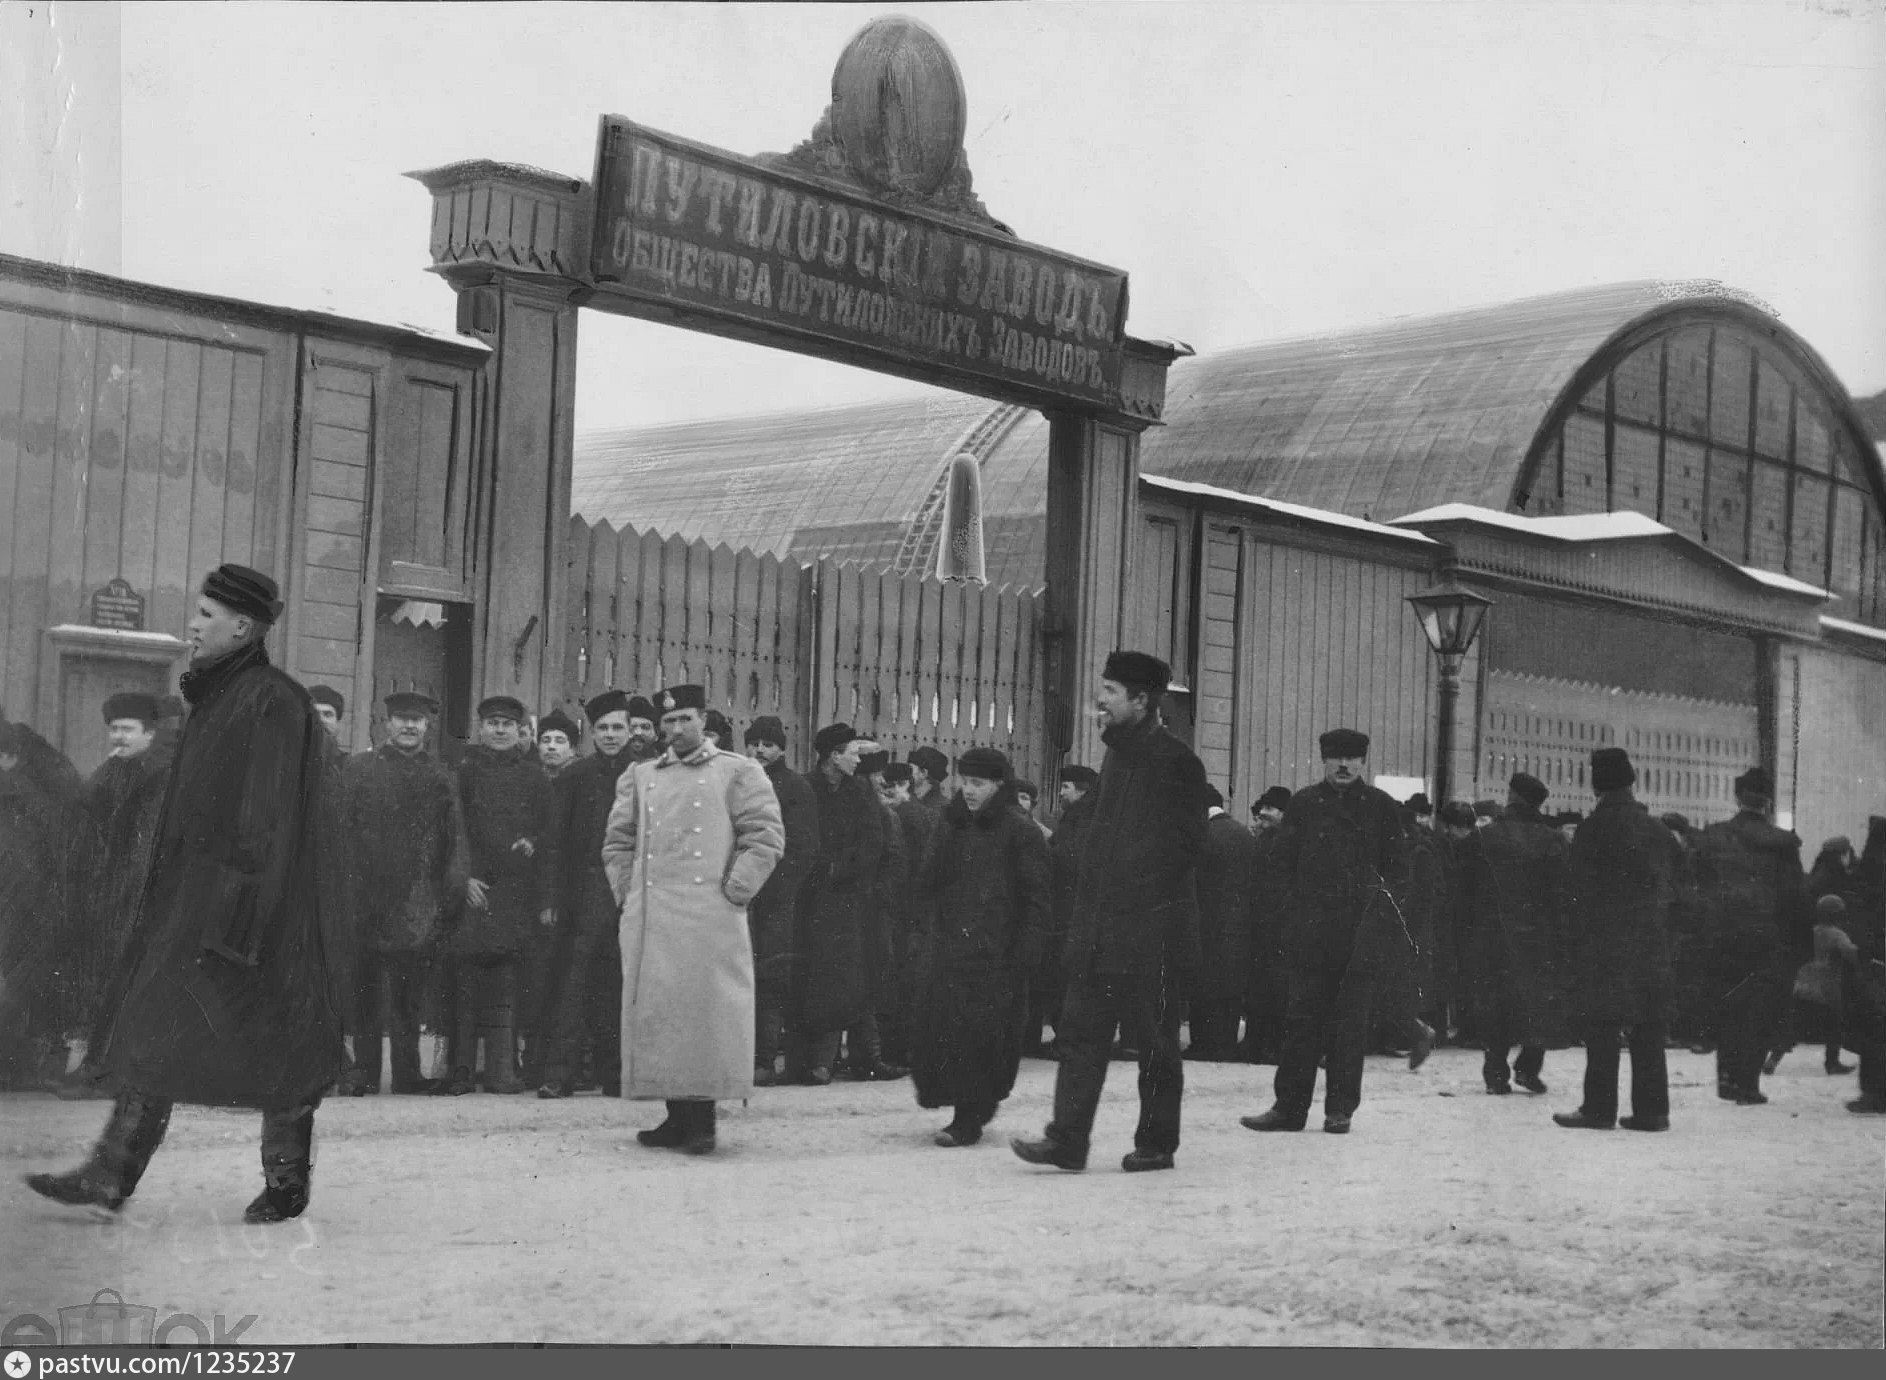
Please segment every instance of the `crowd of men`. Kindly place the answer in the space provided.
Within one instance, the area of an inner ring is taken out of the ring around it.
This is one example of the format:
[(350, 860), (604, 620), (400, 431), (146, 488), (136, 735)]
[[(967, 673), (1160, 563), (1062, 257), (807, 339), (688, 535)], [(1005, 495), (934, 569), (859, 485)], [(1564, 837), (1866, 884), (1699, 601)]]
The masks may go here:
[[(477, 706), (474, 743), (446, 739), (435, 700), (412, 691), (385, 698), (385, 741), (356, 756), (339, 747), (348, 705), (332, 688), (304, 689), (268, 664), (261, 640), (281, 605), (266, 575), (225, 566), (207, 578), (193, 628), (183, 727), (151, 695), (115, 694), (103, 711), (112, 756), (86, 783), (28, 727), (0, 723), (0, 1030), (10, 1083), (115, 1099), (112, 1121), (86, 1169), (34, 1181), (49, 1197), (115, 1207), (131, 1190), (177, 1099), (261, 1109), (266, 1190), (251, 1220), (280, 1220), (306, 1207), (313, 1109), (324, 1095), (605, 1094), (666, 1100), (669, 1117), (642, 1142), (705, 1154), (714, 1148), (714, 1103), (763, 1086), (912, 1078), (919, 1105), (953, 1111), (936, 1144), (973, 1145), (1010, 1091), (1025, 1054), (1059, 1060), (1052, 1122), (1011, 1146), (1027, 1162), (1080, 1170), (1110, 1060), (1137, 1060), (1141, 1113), (1126, 1171), (1172, 1168), (1179, 1142), (1184, 1057), (1276, 1064), (1273, 1106), (1243, 1121), (1258, 1132), (1304, 1130), (1322, 1070), (1325, 1132), (1347, 1133), (1361, 1103), (1365, 1054), (1396, 1051), (1418, 1068), (1438, 1041), (1477, 1045), (1488, 1094), (1543, 1093), (1546, 1052), (1583, 1045), (1583, 1101), (1554, 1119), (1568, 1128), (1668, 1130), (1667, 1044), (1716, 1050), (1720, 1097), (1759, 1106), (1762, 1078), (1798, 1039), (1822, 1042), (1829, 1074), (1847, 1073), (1842, 1047), (1861, 1053), (1859, 1112), (1886, 1112), (1881, 1046), (1886, 819), (1872, 819), (1864, 851), (1831, 839), (1805, 872), (1798, 838), (1773, 824), (1774, 785), (1759, 767), (1736, 780), (1737, 815), (1701, 831), (1638, 803), (1628, 754), (1611, 746), (1592, 753), (1588, 811), (1547, 815), (1547, 785), (1515, 774), (1505, 802), (1397, 802), (1369, 782), (1367, 734), (1339, 727), (1321, 735), (1322, 781), (1262, 793), (1245, 828), (1161, 714), (1170, 668), (1146, 653), (1115, 652), (1098, 677), (1094, 705), (1106, 751), (1100, 768), (1063, 767), (1052, 825), (1038, 817), (1041, 793), (995, 748), (890, 754), (843, 722), (819, 729), (801, 775), (780, 718), (756, 717), (740, 735), (696, 685), (594, 696), (578, 719), (495, 694)], [(1632, 1054), (1631, 1114), (1618, 1117), (1619, 1054)], [(443, 1060), (429, 1077), (420, 1058), (424, 1028), (443, 1036)]]

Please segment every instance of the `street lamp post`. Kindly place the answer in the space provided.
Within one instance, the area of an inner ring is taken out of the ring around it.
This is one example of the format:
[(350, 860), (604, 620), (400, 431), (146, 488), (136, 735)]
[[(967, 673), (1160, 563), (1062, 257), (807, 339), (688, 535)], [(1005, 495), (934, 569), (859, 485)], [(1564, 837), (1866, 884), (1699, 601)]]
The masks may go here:
[(1462, 661), (1475, 640), (1492, 605), (1492, 600), (1459, 585), (1451, 566), (1443, 569), (1441, 583), (1421, 593), (1408, 597), (1429, 644), (1439, 659), (1440, 667), (1434, 802), (1437, 812), (1448, 802), (1451, 785), (1451, 763), (1454, 716), (1459, 693)]

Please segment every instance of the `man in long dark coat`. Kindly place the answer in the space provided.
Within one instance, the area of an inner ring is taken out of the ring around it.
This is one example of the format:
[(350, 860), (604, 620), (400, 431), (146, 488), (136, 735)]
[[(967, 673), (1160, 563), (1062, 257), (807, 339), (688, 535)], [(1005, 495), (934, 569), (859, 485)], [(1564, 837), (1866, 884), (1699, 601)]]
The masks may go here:
[(1267, 1112), (1240, 1121), (1258, 1132), (1303, 1130), (1313, 1098), (1319, 1059), (1327, 1060), (1324, 1131), (1346, 1134), (1359, 1102), (1373, 988), (1379, 976), (1408, 961), (1415, 944), (1401, 913), (1409, 890), (1410, 848), (1398, 803), (1364, 779), (1369, 738), (1357, 730), (1342, 728), (1324, 733), (1318, 740), (1326, 779), (1294, 795), (1279, 833), (1275, 863), (1285, 898), (1286, 948), (1290, 964), (1289, 997), (1283, 1048), (1274, 1081), (1275, 1103)]
[[(1669, 955), (1669, 913), (1684, 865), (1675, 836), (1638, 804), (1630, 788), (1637, 776), (1625, 750), (1609, 747), (1593, 751), (1590, 776), (1597, 803), (1577, 829), (1570, 851), (1568, 897), (1571, 922), (1575, 988), (1574, 1008), (1586, 1052), (1583, 1101), (1578, 1111), (1553, 1115), (1561, 1127), (1608, 1130), (1619, 1124), (1631, 1130), (1655, 1132), (1669, 1129), (1669, 1104), (1665, 1038), (1673, 994)], [(1632, 1066), (1632, 1114), (1618, 1121), (1619, 1031), (1627, 1034)]]
[[(110, 695), (103, 708), (112, 751), (86, 784), (76, 813), (71, 870), (67, 891), (72, 911), (68, 934), (78, 947), (69, 961), (79, 1002), (74, 1014), (80, 1027), (91, 1032), (103, 1013), (99, 1008), (106, 986), (117, 971), (136, 915), (174, 752), (155, 743), (159, 711), (158, 698), (138, 691)], [(72, 1079), (59, 1081), (54, 1090), (64, 1097), (103, 1096), (95, 1061), (97, 1033), (90, 1033), (85, 1064)]]
[(910, 961), (914, 928), (920, 923), (925, 897), (925, 876), (938, 824), (939, 814), (914, 801), (909, 794), (917, 772), (909, 763), (890, 763), (875, 777), (881, 798), (894, 816), (903, 859), (902, 888), (891, 910), (888, 974), (879, 989), (879, 1018), (884, 1062), (894, 1067), (909, 1067), (913, 989)]
[(421, 1008), (439, 943), (462, 906), (467, 878), (463, 822), (453, 775), (425, 747), (440, 706), (428, 695), (407, 691), (386, 696), (387, 741), (373, 751), (351, 758), (347, 764), (342, 832), (353, 888), (356, 929), (354, 1066), (339, 1091), (351, 1095), (378, 1094), (381, 1082), (383, 1036), (390, 1036), (392, 1092), (415, 1095), (432, 1090), (421, 1074), (419, 1035)]
[(933, 1137), (937, 1146), (954, 1147), (975, 1144), (1013, 1087), (1019, 1066), (1029, 977), (1038, 960), (1049, 922), (1049, 867), (1047, 843), (1013, 798), (1009, 759), (997, 749), (976, 747), (963, 753), (956, 764), (961, 791), (942, 811), (927, 867), (914, 963), (919, 973), (913, 1020), (911, 1073), (920, 1107), (952, 1107), (952, 1121)]
[[(909, 884), (909, 867), (901, 824), (883, 795), (882, 774), (890, 766), (889, 755), (873, 741), (861, 740), (856, 774), (868, 783), (885, 817), (883, 823), (884, 848), (877, 871), (875, 903), (867, 913), (863, 939), (867, 993), (866, 1010), (857, 1023), (844, 1032), (844, 1052), (835, 1073), (851, 1081), (895, 1081), (907, 1075), (907, 1068), (886, 1062), (884, 1055), (886, 1017), (895, 1025), (896, 951), (907, 920), (906, 895)], [(901, 1031), (893, 1034), (901, 1042)]]
[(1252, 950), (1251, 931), (1257, 848), (1256, 838), (1224, 809), (1221, 792), (1208, 785), (1206, 839), (1197, 874), (1201, 954), (1200, 973), (1189, 1004), (1190, 1043), (1186, 1057), (1212, 1062), (1235, 1059)]
[(457, 1096), (473, 1091), (478, 1039), (483, 1036), (485, 1055), (483, 1086), (488, 1093), (513, 1094), (528, 1090), (516, 1073), (515, 1024), (520, 961), (535, 925), (546, 929), (554, 922), (556, 863), (553, 789), (539, 766), (522, 752), (525, 709), (514, 697), (498, 695), (479, 704), (480, 742), (466, 751), (456, 773), (469, 847), (465, 906), (445, 941), (450, 1080), (442, 1091)]
[[(1468, 994), (1484, 1044), (1483, 1078), (1488, 1094), (1509, 1095), (1514, 1083), (1534, 1095), (1548, 1092), (1540, 1076), (1546, 1049), (1563, 1045), (1560, 964), (1566, 949), (1564, 912), (1569, 850), (1558, 830), (1539, 812), (1550, 791), (1539, 779), (1521, 772), (1510, 779), (1508, 804), (1501, 818), (1462, 842), (1460, 865), (1466, 895), (1456, 912), (1464, 927), (1462, 950)], [(1520, 1046), (1517, 1059), (1509, 1066), (1508, 1059), (1514, 1045)]]
[(800, 893), (821, 852), (818, 808), (809, 782), (786, 765), (787, 735), (783, 723), (777, 716), (759, 716), (746, 729), (743, 740), (749, 754), (761, 764), (777, 797), (785, 834), (783, 855), (750, 905), (748, 915), (755, 976), (755, 1086), (773, 1086), (782, 1081), (778, 1065), (792, 992), (796, 913)]
[(595, 752), (574, 762), (554, 783), (554, 833), (557, 843), (557, 923), (551, 988), (553, 1020), (539, 1097), (550, 1101), (574, 1095), (586, 1034), (592, 1043), (597, 1076), (607, 1097), (620, 1094), (621, 980), (619, 914), (602, 861), (602, 842), (621, 776), (638, 759), (631, 745), (631, 716), (637, 708), (653, 716), (653, 704), (611, 689), (590, 699), (584, 707)]
[(51, 1062), (64, 1071), (63, 1033), (74, 1002), (65, 889), (65, 830), (82, 785), (68, 760), (28, 726), (0, 721), (0, 1087), (39, 1088), (53, 1072)]
[(830, 1083), (840, 1035), (871, 1009), (870, 962), (866, 947), (879, 922), (879, 875), (888, 847), (889, 820), (871, 784), (857, 773), (862, 741), (850, 725), (840, 723), (823, 727), (813, 739), (817, 765), (808, 778), (817, 810), (820, 853), (796, 902), (793, 994), (786, 1063), (788, 1080), (821, 1085)]
[(245, 567), (226, 565), (209, 574), (189, 625), (192, 665), (181, 684), (190, 708), (166, 794), (154, 853), (124, 965), (110, 994), (98, 1061), (118, 1092), (111, 1118), (89, 1161), (72, 1173), (30, 1175), (29, 1186), (55, 1201), (117, 1209), (131, 1193), (164, 1135), (174, 1101), (257, 1108), (263, 1112), (262, 1159), (265, 1188), (244, 1213), (248, 1222), (276, 1222), (301, 1214), (309, 1200), (314, 1109), (343, 1066), (342, 989), (330, 967), (331, 936), (323, 916), (322, 730), (306, 690), (270, 664), (262, 639), (282, 608), (274, 580)]
[(1795, 965), (1790, 950), (1790, 930), (1805, 923), (1807, 905), (1799, 837), (1772, 824), (1773, 783), (1768, 771), (1757, 766), (1734, 780), (1738, 815), (1704, 830), (1696, 855), (1697, 878), (1713, 944), (1708, 970), (1715, 981), (1718, 1095), (1744, 1106), (1767, 1102), (1759, 1087), (1763, 1064), (1781, 1022)]
[(1292, 798), (1292, 791), (1280, 785), (1269, 787), (1252, 807), (1254, 844), (1251, 902), (1251, 962), (1246, 974), (1244, 1013), (1246, 1032), (1240, 1056), (1252, 1064), (1276, 1064), (1280, 1056), (1288, 997), (1288, 974), (1283, 947), (1285, 888), (1279, 885), (1277, 843), (1284, 814)]
[(1030, 1010), (1023, 1051), (1025, 1056), (1056, 1057), (1057, 1049), (1043, 1042), (1041, 1035), (1044, 1024), (1058, 1031), (1062, 1018), (1062, 1003), (1066, 987), (1064, 942), (1070, 928), (1078, 883), (1080, 854), (1094, 810), (1093, 787), (1099, 775), (1091, 768), (1074, 764), (1062, 770), (1061, 796), (1063, 809), (1049, 843), (1052, 895), (1050, 925), (1039, 962), (1030, 978)]
[(1107, 748), (1094, 791), (1094, 815), (1080, 853), (1080, 872), (1066, 949), (1067, 990), (1056, 1040), (1059, 1055), (1053, 1117), (1041, 1139), (1013, 1138), (1011, 1148), (1025, 1162), (1083, 1170), (1116, 1031), (1139, 1055), (1140, 1114), (1132, 1149), (1121, 1162), (1126, 1173), (1171, 1169), (1180, 1138), (1184, 1074), (1178, 1039), (1182, 1000), (1198, 976), (1199, 954), (1196, 869), (1205, 844), (1206, 781), (1200, 760), (1164, 727), (1159, 710), (1171, 677), (1166, 663), (1146, 653), (1115, 651), (1102, 671), (1094, 705), (1107, 722), (1101, 737)]

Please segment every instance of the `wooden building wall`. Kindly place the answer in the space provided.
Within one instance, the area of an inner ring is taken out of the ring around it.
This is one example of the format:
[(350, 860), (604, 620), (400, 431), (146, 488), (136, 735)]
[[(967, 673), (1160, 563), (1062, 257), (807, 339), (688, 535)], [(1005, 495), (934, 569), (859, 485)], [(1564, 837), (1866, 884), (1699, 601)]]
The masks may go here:
[[(183, 630), (202, 574), (224, 560), (252, 565), (277, 577), (289, 607), (269, 644), (276, 661), (306, 681), (335, 684), (357, 705), (371, 698), (372, 618), (380, 576), (433, 598), (470, 598), (467, 492), (472, 482), (469, 396), (481, 350), (450, 341), (332, 318), (180, 293), (9, 259), (0, 261), (0, 708), (65, 747), (83, 768), (103, 758), (97, 706), (115, 688), (169, 690), (181, 668)], [(143, 633), (91, 629), (93, 596), (112, 579), (124, 579), (144, 601)], [(356, 720), (356, 744), (366, 744), (364, 714)], [(376, 542), (376, 524), (390, 508), (385, 536)]]
[[(1372, 737), (1369, 772), (1376, 776), (1432, 777), (1435, 718), (1435, 662), (1405, 599), (1431, 583), (1434, 548), (1392, 538), (1311, 527), (1204, 499), (1195, 507), (1155, 488), (1143, 494), (1135, 588), (1127, 609), (1128, 642), (1168, 659), (1186, 692), (1174, 705), (1175, 730), (1188, 735), (1211, 780), (1241, 812), (1269, 785), (1303, 788), (1321, 777), (1317, 737), (1332, 726), (1357, 727)], [(1462, 717), (1471, 726), (1477, 662), (1468, 662)], [(1470, 726), (1455, 770), (1472, 765)]]
[(1792, 646), (1782, 650), (1779, 661), (1777, 705), (1781, 716), (1779, 789), (1783, 808), (1792, 807), (1792, 827), (1801, 835), (1808, 864), (1825, 838), (1846, 834), (1857, 849), (1864, 843), (1869, 816), (1886, 814), (1886, 647), (1883, 643), (1880, 657), (1833, 646)]

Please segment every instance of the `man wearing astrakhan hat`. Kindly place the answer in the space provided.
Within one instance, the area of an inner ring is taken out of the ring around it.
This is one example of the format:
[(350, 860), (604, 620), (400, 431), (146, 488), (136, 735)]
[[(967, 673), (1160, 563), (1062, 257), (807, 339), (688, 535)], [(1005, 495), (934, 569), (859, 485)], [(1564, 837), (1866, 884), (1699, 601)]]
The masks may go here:
[(1696, 852), (1696, 868), (1709, 946), (1705, 971), (1714, 983), (1718, 1094), (1743, 1106), (1767, 1102), (1759, 1087), (1765, 1057), (1782, 1022), (1796, 960), (1789, 950), (1798, 933), (1812, 931), (1798, 836), (1771, 823), (1775, 789), (1770, 774), (1758, 765), (1736, 778), (1733, 785), (1739, 813), (1704, 830)]
[(272, 1222), (298, 1216), (309, 1202), (314, 1108), (343, 1067), (342, 986), (330, 968), (334, 943), (324, 913), (321, 811), (324, 734), (307, 691), (270, 663), (263, 640), (283, 608), (274, 580), (247, 567), (224, 565), (207, 576), (187, 627), (192, 662), (180, 685), (191, 710), (179, 742), (133, 933), (105, 1003), (96, 1061), (118, 1096), (109, 1123), (87, 1163), (71, 1173), (30, 1175), (29, 1186), (58, 1202), (116, 1209), (130, 1196), (164, 1135), (175, 1101), (261, 1110), (264, 1192), (247, 1206), (245, 1221)]
[(1139, 1051), (1140, 1112), (1133, 1148), (1121, 1162), (1126, 1173), (1171, 1169), (1179, 1142), (1184, 1075), (1178, 1040), (1183, 1000), (1198, 974), (1200, 934), (1194, 878), (1206, 839), (1207, 785), (1200, 760), (1165, 728), (1159, 710), (1171, 677), (1166, 663), (1144, 652), (1115, 651), (1104, 664), (1095, 698), (1107, 749), (1093, 793), (1094, 812), (1081, 847), (1075, 898), (1065, 948), (1068, 985), (1056, 1038), (1059, 1060), (1052, 1120), (1040, 1139), (1012, 1138), (1012, 1151), (1029, 1163), (1083, 1170), (1116, 1030), (1124, 1044)]
[(753, 961), (746, 911), (776, 865), (786, 845), (778, 801), (763, 768), (753, 759), (719, 750), (705, 739), (705, 693), (699, 685), (666, 688), (656, 699), (666, 746), (660, 758), (636, 764), (620, 776), (601, 851), (614, 895), (621, 905), (623, 1095), (666, 1101), (667, 1119), (637, 1136), (641, 1144), (706, 1155), (716, 1145), (716, 1101), (749, 1097), (753, 1086), (755, 1018)]
[(1327, 1062), (1324, 1131), (1346, 1134), (1359, 1103), (1371, 1007), (1377, 982), (1397, 975), (1412, 957), (1413, 939), (1403, 914), (1412, 880), (1410, 846), (1397, 802), (1365, 779), (1369, 737), (1355, 729), (1337, 728), (1318, 738), (1325, 779), (1293, 796), (1277, 835), (1276, 851), (1266, 859), (1284, 899), (1284, 944), (1289, 973), (1289, 996), (1283, 1045), (1274, 1082), (1275, 1104), (1263, 1114), (1240, 1119), (1247, 1128), (1267, 1132), (1304, 1130), (1313, 1100), (1319, 1058)]
[(375, 750), (349, 758), (345, 772), (344, 851), (353, 886), (353, 910), (357, 927), (354, 1065), (339, 1091), (356, 1096), (380, 1092), (383, 1037), (391, 1037), (391, 1092), (408, 1096), (430, 1091), (420, 1065), (420, 1015), (429, 979), (447, 923), (462, 907), (468, 873), (457, 788), (452, 774), (426, 747), (439, 712), (439, 703), (424, 693), (408, 690), (385, 696), (386, 740)]
[[(1684, 866), (1680, 845), (1670, 830), (1640, 807), (1631, 789), (1637, 774), (1624, 748), (1604, 747), (1592, 752), (1589, 781), (1597, 802), (1579, 825), (1571, 846), (1568, 884), (1575, 990), (1573, 1010), (1586, 1055), (1582, 1105), (1574, 1112), (1553, 1115), (1557, 1125), (1607, 1131), (1620, 1124), (1633, 1131), (1658, 1132), (1670, 1127), (1665, 1035), (1672, 1000), (1668, 916)], [(1631, 1116), (1618, 1118), (1620, 1031), (1626, 1033), (1631, 1057)]]
[(653, 716), (653, 705), (614, 688), (591, 698), (584, 706), (595, 751), (568, 768), (555, 784), (555, 833), (558, 841), (557, 930), (551, 987), (553, 1024), (538, 1097), (557, 1100), (574, 1095), (586, 1035), (594, 1051), (595, 1072), (605, 1095), (620, 1096), (621, 971), (617, 907), (601, 857), (605, 831), (621, 777), (638, 760), (631, 745), (631, 717), (637, 705)]

